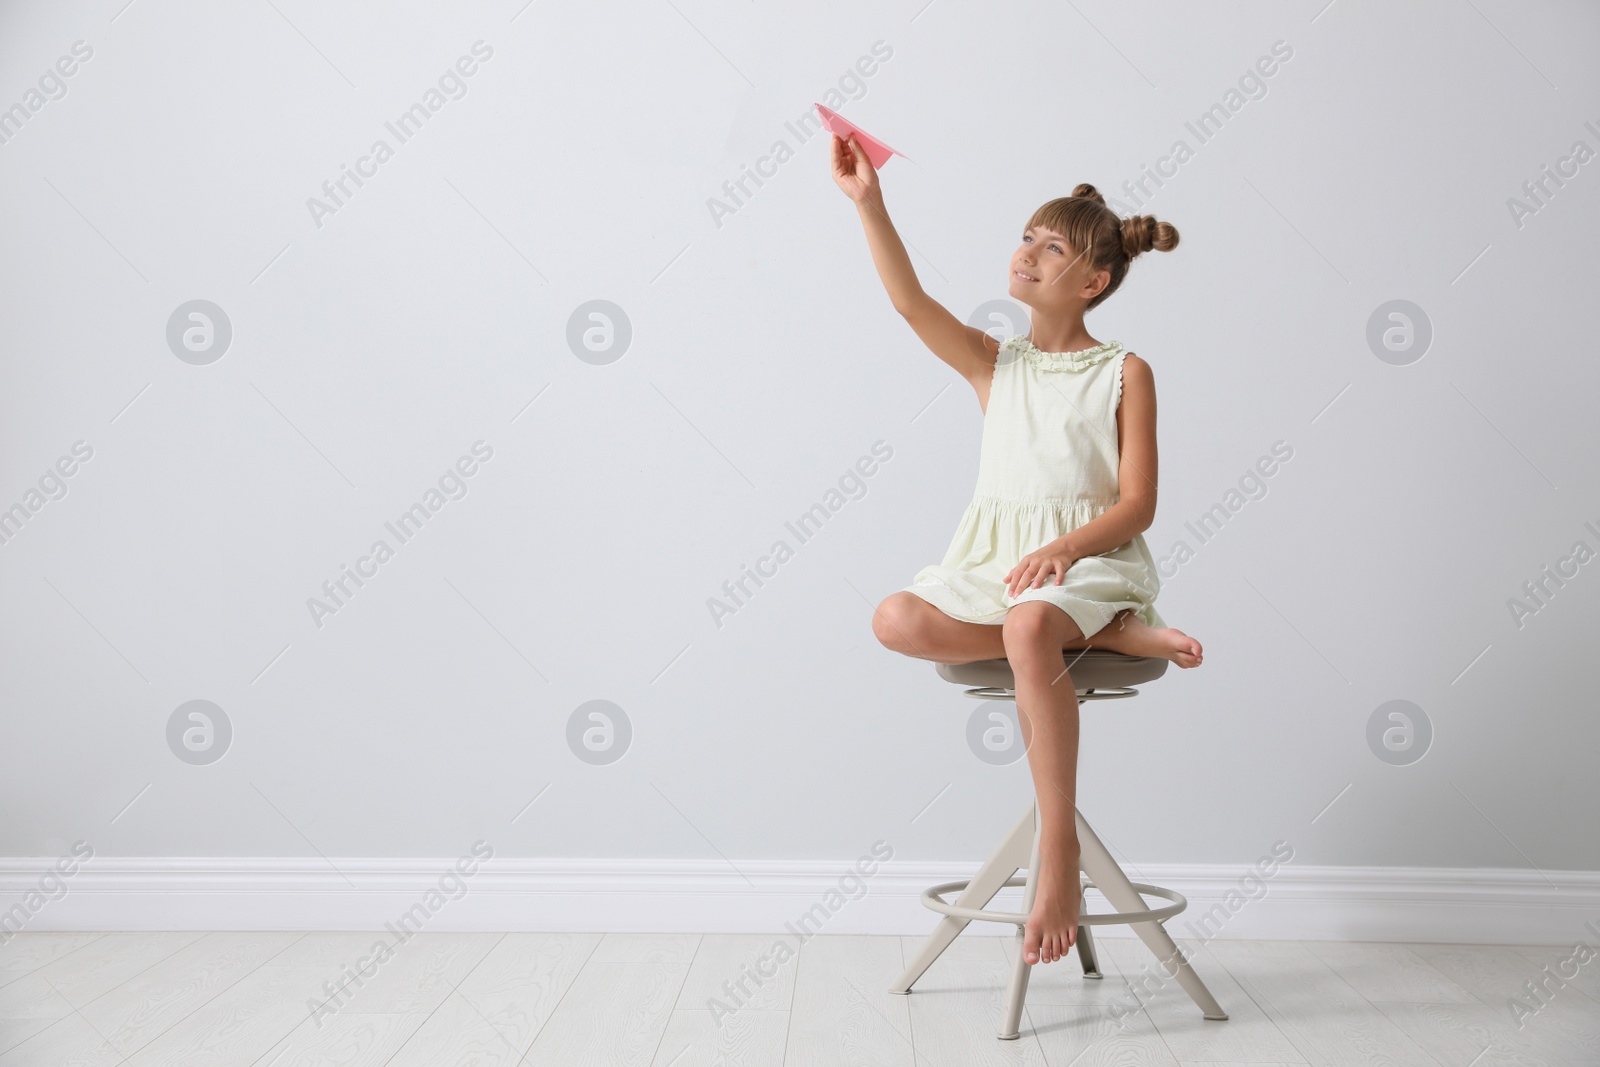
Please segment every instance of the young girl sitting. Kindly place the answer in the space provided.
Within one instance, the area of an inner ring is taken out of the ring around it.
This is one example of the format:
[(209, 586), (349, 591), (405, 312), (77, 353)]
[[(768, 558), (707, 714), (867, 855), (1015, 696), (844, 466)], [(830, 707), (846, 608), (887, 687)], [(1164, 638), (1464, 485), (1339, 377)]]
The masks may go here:
[(958, 319), (923, 291), (886, 210), (876, 172), (853, 135), (832, 142), (833, 179), (857, 206), (876, 268), (896, 310), (929, 348), (974, 387), (984, 418), (977, 487), (942, 562), (919, 570), (910, 586), (887, 597), (874, 612), (873, 631), (886, 648), (943, 664), (1006, 658), (1015, 678), (1018, 711), (1040, 814), (1040, 861), (1033, 907), (1025, 924), (1024, 951), (1028, 964), (1056, 961), (1075, 943), (1081, 898), (1075, 816), (1078, 702), (1064, 650), (1107, 649), (1133, 656), (1164, 657), (1186, 669), (1202, 663), (1200, 643), (1165, 624), (1153, 605), (1161, 584), (1142, 534), (1154, 520), (1157, 492), (1156, 401), (1150, 365), (1115, 341), (1100, 343), (1086, 329), (1083, 315), (1109, 297), (1121, 284), (1132, 258), (1152, 248), (1167, 252), (1178, 244), (1177, 229), (1148, 215), (1120, 219), (1087, 183), (1035, 210), (1008, 265), (1009, 294), (1031, 310), (1031, 330), (1003, 341)]

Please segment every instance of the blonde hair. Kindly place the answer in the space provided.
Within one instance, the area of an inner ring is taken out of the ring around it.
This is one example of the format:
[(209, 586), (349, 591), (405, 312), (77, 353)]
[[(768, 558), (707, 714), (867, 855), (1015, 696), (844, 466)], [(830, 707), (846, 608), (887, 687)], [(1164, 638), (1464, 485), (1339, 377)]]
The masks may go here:
[(1170, 251), (1179, 244), (1179, 233), (1175, 227), (1150, 215), (1137, 215), (1122, 219), (1106, 205), (1104, 197), (1092, 185), (1084, 183), (1075, 187), (1069, 197), (1053, 199), (1037, 209), (1028, 222), (1028, 227), (1044, 227), (1061, 234), (1078, 254), (1087, 260), (1091, 269), (1109, 271), (1109, 283), (1085, 308), (1091, 310), (1118, 289), (1133, 258), (1148, 250)]

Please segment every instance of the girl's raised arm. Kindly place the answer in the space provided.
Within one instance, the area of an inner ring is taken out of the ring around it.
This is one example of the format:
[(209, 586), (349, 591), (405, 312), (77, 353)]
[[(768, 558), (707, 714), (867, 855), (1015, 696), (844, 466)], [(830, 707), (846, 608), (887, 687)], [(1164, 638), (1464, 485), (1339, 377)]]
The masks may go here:
[(977, 387), (992, 374), (1000, 343), (985, 331), (966, 325), (926, 293), (920, 285), (903, 244), (886, 212), (877, 173), (852, 133), (848, 141), (834, 134), (832, 142), (833, 177), (843, 192), (856, 204), (877, 270), (894, 307), (932, 352)]

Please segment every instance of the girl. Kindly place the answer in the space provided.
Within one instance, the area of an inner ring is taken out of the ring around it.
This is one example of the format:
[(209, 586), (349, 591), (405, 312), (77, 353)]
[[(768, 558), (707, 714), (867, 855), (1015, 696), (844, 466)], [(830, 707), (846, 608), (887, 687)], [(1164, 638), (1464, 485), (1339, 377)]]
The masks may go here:
[(923, 291), (884, 205), (876, 172), (853, 135), (832, 140), (833, 178), (858, 209), (875, 264), (894, 306), (923, 342), (973, 386), (985, 417), (977, 488), (942, 563), (921, 569), (910, 586), (885, 598), (873, 616), (874, 633), (886, 647), (910, 656), (950, 664), (1005, 657), (1015, 675), (1018, 710), (1041, 819), (1040, 860), (1034, 905), (1025, 924), (1024, 951), (1028, 964), (1057, 961), (1076, 940), (1081, 894), (1074, 804), (1079, 723), (1077, 696), (1062, 651), (1095, 647), (1136, 656), (1162, 656), (1187, 669), (1201, 664), (1202, 646), (1179, 630), (1167, 628), (1153, 605), (1160, 584), (1142, 533), (1154, 520), (1157, 481), (1156, 404), (1151, 367), (1117, 342), (1098, 342), (1086, 329), (1083, 315), (1117, 290), (1133, 257), (1152, 248), (1168, 252), (1179, 243), (1175, 228), (1148, 215), (1119, 219), (1092, 185), (1083, 184), (1034, 212), (1009, 263), (1009, 295), (1031, 308), (1031, 331), (1002, 341), (963, 323)]

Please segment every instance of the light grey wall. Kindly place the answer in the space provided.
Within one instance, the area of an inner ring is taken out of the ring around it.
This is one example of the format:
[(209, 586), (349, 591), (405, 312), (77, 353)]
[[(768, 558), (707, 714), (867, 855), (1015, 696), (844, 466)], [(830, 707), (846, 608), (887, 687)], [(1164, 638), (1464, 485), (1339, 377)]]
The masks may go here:
[[(828, 177), (828, 141), (797, 131), (819, 100), (905, 152), (882, 171), (888, 203), (927, 290), (964, 318), (1004, 295), (1006, 260), (1030, 211), (1086, 180), (1115, 195), (1184, 140), (1192, 153), (1136, 206), (1180, 227), (1180, 249), (1144, 257), (1089, 327), (1136, 350), (1156, 368), (1162, 496), (1148, 543), (1159, 558), (1186, 542), (1194, 556), (1169, 570), (1160, 610), (1206, 646), (1206, 664), (1084, 713), (1080, 802), (1124, 859), (1247, 863), (1284, 838), (1302, 862), (1600, 869), (1592, 668), (1600, 563), (1586, 562), (1532, 614), (1516, 620), (1508, 602), (1579, 543), (1600, 550), (1594, 423), (1600, 11), (1585, 3), (952, 4), (435, 4), (116, 1), (0, 8), (0, 105), (29, 112), (0, 147), (4, 370), (0, 505), (27, 513), (0, 548), (4, 638), (0, 853), (55, 856), (82, 838), (104, 856), (456, 856), (481, 837), (506, 856), (852, 858), (882, 838), (904, 859), (978, 859), (1030, 795), (1025, 763), (985, 764), (966, 743), (974, 700), (873, 640), (870, 606), (941, 556), (973, 487), (981, 423), (976, 400), (889, 309), (852, 208)], [(1412, 701), (1432, 725), (1424, 759), (1393, 766), (1368, 745), (1368, 722), (1390, 700)], [(567, 742), (573, 713), (595, 699), (623, 708), (632, 732), (620, 761), (591, 766)], [(190, 700), (213, 701), (232, 726), (222, 759), (196, 766), (168, 742), (172, 717)], [(232, 340), (211, 363), (168, 341), (168, 321), (196, 299), (222, 309)], [(385, 129), (479, 41), (490, 51), (405, 144)], [(890, 455), (803, 545), (784, 526), (821, 500), (875, 444)], [(631, 337), (597, 364), (568, 339), (589, 300), (620, 307)], [(1368, 338), (1396, 299), (1419, 307), (1433, 337), (1386, 362)], [(395, 555), (319, 625), (307, 603), (382, 538)], [(707, 603), (782, 538), (794, 554), (720, 626)], [(394, 155), (319, 220), (307, 204), (382, 138)], [(438, 510), (408, 544), (384, 527), (443, 480)], [(1523, 187), (1566, 158), (1576, 171), (1533, 201)], [(1203, 144), (1186, 124), (1220, 103), (1227, 121)], [(1217, 504), (1230, 516), (1203, 545), (1188, 526)], [(1293, 456), (1256, 482), (1249, 472), (1279, 441)], [(46, 74), (81, 47), (61, 96)]]

